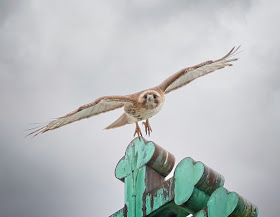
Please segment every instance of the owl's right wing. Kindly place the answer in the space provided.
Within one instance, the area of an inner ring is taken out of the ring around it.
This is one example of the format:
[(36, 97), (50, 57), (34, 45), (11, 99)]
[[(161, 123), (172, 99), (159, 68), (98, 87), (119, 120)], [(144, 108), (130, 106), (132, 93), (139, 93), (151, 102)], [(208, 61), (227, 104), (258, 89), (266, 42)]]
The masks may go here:
[(50, 130), (53, 130), (79, 120), (91, 117), (99, 114), (117, 109), (130, 104), (132, 105), (134, 102), (132, 98), (127, 96), (105, 96), (95, 100), (92, 102), (79, 107), (79, 108), (57, 119), (52, 121), (44, 126), (37, 129), (36, 129), (27, 135), (28, 136), (34, 134), (34, 137), (35, 136), (41, 133), (44, 133)]
[(177, 72), (169, 77), (165, 80), (158, 86), (164, 93), (168, 93), (179, 88), (184, 86), (199, 77), (203, 76), (207, 74), (223, 68), (227, 66), (232, 66), (231, 62), (235, 61), (238, 59), (236, 58), (232, 58), (240, 46), (235, 49), (235, 47), (232, 48), (228, 54), (221, 58), (217, 60), (213, 60), (207, 61), (191, 67), (185, 68)]

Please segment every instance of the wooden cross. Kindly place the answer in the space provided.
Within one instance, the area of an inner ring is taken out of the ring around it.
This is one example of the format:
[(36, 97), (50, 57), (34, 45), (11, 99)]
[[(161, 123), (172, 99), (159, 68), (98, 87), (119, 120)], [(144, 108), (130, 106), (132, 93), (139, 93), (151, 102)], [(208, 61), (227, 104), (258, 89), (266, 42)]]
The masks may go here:
[(136, 138), (127, 147), (126, 152), (117, 165), (115, 171), (115, 176), (125, 184), (125, 204), (123, 208), (109, 217), (185, 217), (191, 214), (196, 217), (258, 217), (258, 210), (256, 206), (236, 193), (230, 192), (224, 188), (224, 180), (223, 176), (201, 162), (197, 162), (188, 157), (179, 162), (175, 169), (173, 177), (166, 179), (166, 177), (172, 170), (175, 163), (175, 159), (173, 155), (159, 146), (152, 142), (148, 142), (142, 138), (140, 139)]

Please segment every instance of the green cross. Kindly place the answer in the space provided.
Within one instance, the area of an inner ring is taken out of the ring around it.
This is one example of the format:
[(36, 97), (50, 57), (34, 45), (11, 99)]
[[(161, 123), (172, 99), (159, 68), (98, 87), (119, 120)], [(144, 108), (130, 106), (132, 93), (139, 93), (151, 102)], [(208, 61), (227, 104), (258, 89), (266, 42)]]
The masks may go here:
[(250, 202), (234, 192), (230, 192), (222, 186), (225, 184), (223, 176), (201, 162), (197, 162), (190, 158), (184, 158), (176, 167), (173, 177), (166, 179), (166, 177), (172, 170), (175, 163), (175, 159), (173, 155), (159, 146), (152, 142), (148, 142), (142, 138), (140, 139), (136, 138), (128, 145), (125, 155), (121, 159), (115, 169), (115, 176), (125, 184), (125, 207), (110, 216), (113, 217), (185, 217), (191, 214), (197, 217), (257, 217), (258, 213), (257, 207)]

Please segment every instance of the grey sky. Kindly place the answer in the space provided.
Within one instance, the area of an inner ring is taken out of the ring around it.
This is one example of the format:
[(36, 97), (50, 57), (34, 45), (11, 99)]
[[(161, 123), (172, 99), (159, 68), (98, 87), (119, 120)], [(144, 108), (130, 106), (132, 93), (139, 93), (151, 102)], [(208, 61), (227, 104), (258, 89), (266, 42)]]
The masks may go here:
[(0, 98), (1, 104), (0, 127), (0, 217), (77, 217), (108, 216), (123, 206), (123, 184), (114, 177), (114, 168), (124, 153), (126, 147), (133, 138), (134, 124), (108, 131), (102, 130), (123, 112), (118, 110), (76, 123), (31, 139), (24, 139), (26, 128), (33, 127), (30, 123), (47, 121), (65, 114), (82, 105), (104, 95), (128, 94), (156, 85), (173, 73), (184, 67), (194, 65), (209, 59), (220, 58), (234, 46), (241, 44), (244, 51), (237, 56), (241, 58), (233, 67), (220, 70), (197, 80), (173, 93), (168, 94), (162, 111), (150, 120), (153, 130), (152, 136), (145, 139), (153, 141), (175, 155), (177, 163), (183, 158), (188, 156), (201, 161), (225, 176), (225, 188), (235, 191), (259, 206), (261, 216), (278, 216), (279, 190), (278, 184), (280, 127), (280, 65), (279, 61), (280, 31), (278, 27), (280, 2), (274, 1), (213, 1), (206, 3), (202, 1), (88, 1), (68, 1), (64, 0), (48, 1), (0, 1)]

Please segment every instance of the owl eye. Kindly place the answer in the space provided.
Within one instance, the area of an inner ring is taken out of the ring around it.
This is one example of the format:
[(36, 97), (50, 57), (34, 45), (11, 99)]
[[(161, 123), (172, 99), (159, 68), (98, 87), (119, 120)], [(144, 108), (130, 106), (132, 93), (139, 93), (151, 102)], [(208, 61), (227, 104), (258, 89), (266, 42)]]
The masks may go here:
[(147, 95), (144, 95), (144, 98), (147, 99)]
[(153, 97), (156, 99), (158, 96), (154, 94)]

